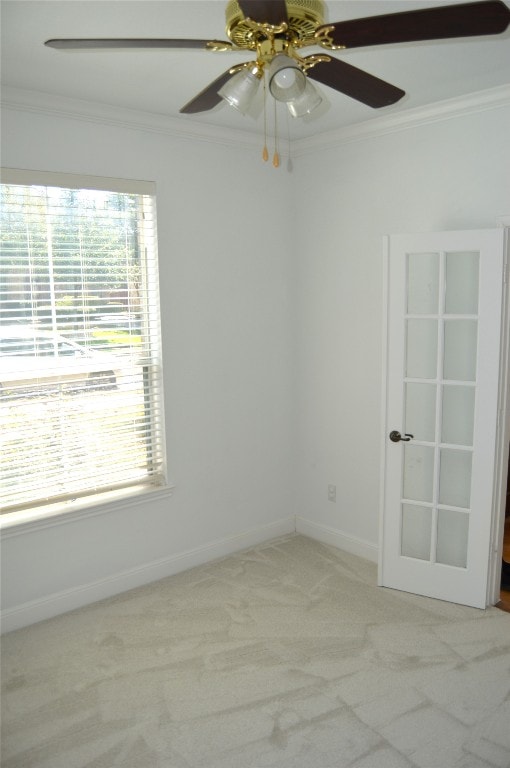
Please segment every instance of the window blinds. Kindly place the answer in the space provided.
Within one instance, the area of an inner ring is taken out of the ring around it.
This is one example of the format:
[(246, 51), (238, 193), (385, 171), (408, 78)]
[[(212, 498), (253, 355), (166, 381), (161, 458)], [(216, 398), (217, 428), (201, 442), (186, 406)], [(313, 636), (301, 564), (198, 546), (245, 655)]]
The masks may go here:
[(62, 500), (95, 494), (121, 487), (162, 484), (164, 471), (161, 356), (156, 238), (155, 201), (151, 194), (111, 190), (104, 181), (100, 189), (70, 184), (66, 186), (40, 183), (45, 179), (36, 178), (37, 183), (2, 183), (1, 188), (0, 322), (0, 493), (3, 513)]

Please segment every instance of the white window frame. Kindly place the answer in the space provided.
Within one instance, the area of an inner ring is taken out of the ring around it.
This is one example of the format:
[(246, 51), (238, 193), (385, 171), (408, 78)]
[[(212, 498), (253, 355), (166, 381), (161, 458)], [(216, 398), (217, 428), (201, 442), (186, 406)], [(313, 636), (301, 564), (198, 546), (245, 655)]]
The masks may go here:
[[(122, 487), (88, 492), (76, 497), (22, 508), (0, 514), (0, 529), (5, 529), (5, 533), (14, 533), (18, 530), (34, 529), (117, 510), (129, 506), (143, 504), (150, 499), (166, 498), (172, 494), (174, 486), (167, 481), (165, 428), (161, 342), (161, 327), (159, 311), (159, 278), (156, 252), (154, 269), (148, 273), (147, 278), (151, 283), (152, 295), (157, 297), (146, 316), (157, 341), (157, 369), (155, 373), (158, 381), (155, 391), (151, 391), (152, 408), (157, 403), (157, 429), (160, 446), (161, 470), (156, 478), (150, 478), (139, 483)], [(146, 181), (8, 168), (1, 168), (1, 183), (28, 186), (42, 186), (94, 190), (151, 196), (153, 206), (156, 211), (156, 186), (154, 182)], [(157, 242), (157, 223), (155, 219), (154, 224), (155, 246)]]

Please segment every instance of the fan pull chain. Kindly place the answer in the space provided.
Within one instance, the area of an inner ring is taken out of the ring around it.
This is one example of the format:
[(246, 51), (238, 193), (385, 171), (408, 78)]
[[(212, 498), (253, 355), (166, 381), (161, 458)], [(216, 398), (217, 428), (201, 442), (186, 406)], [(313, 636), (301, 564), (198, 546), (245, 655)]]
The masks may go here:
[(266, 88), (266, 78), (264, 74), (263, 79), (263, 86), (264, 90), (263, 101), (264, 123), (264, 145), (262, 153), (262, 158), (266, 163), (269, 157), (269, 154), (267, 146), (267, 102), (266, 95), (267, 97)]
[(289, 115), (288, 110), (286, 115), (287, 137), (287, 151), (288, 151), (287, 170), (291, 172), (293, 166), (291, 152), (291, 139), (290, 132)]
[(278, 145), (277, 122), (277, 103), (274, 99), (274, 139), (275, 145), (273, 159), (273, 165), (276, 169), (280, 164), (280, 158), (278, 150)]

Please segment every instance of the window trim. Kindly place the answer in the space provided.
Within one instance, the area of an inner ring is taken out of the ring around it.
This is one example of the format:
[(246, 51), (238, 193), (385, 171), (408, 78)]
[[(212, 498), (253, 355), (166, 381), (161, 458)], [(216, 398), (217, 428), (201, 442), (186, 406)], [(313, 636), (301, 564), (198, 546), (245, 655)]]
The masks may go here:
[[(148, 480), (137, 484), (109, 488), (84, 494), (75, 498), (61, 499), (46, 503), (29, 506), (0, 514), (0, 532), (3, 537), (30, 530), (35, 530), (112, 512), (126, 507), (170, 497), (175, 487), (168, 479), (167, 472), (166, 450), (164, 448), (162, 471), (158, 482)], [(70, 189), (86, 189), (140, 195), (149, 195), (156, 198), (156, 183), (152, 181), (125, 179), (78, 174), (14, 168), (0, 167), (0, 184), (59, 187)], [(160, 404), (163, 440), (165, 436), (165, 423), (163, 389), (160, 390)], [(155, 225), (155, 234), (157, 240), (157, 219)], [(160, 348), (162, 342), (160, 334), (159, 343)], [(161, 322), (159, 328), (161, 333)]]
[(164, 485), (150, 487), (146, 485), (132, 486), (128, 489), (99, 493), (87, 499), (83, 497), (72, 500), (28, 508), (17, 512), (7, 513), (0, 517), (0, 533), (2, 539), (16, 535), (78, 521), (89, 518), (109, 514), (129, 507), (172, 497), (176, 486), (168, 483)]
[(0, 173), (0, 182), (4, 184), (10, 184), (32, 186), (49, 186), (79, 189), (86, 189), (131, 194), (156, 195), (156, 183), (152, 181), (110, 178), (90, 175), (22, 169), (2, 167)]

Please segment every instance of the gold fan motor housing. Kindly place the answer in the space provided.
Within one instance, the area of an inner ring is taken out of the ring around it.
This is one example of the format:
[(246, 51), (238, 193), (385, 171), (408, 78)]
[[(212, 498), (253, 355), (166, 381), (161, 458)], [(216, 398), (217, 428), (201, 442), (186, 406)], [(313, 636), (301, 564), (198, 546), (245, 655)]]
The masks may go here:
[[(314, 36), (316, 29), (324, 23), (325, 6), (323, 0), (287, 0), (288, 30), (285, 34), (291, 39), (295, 41), (300, 48), (314, 43)], [(235, 46), (242, 49), (256, 50), (259, 39), (252, 25), (246, 24), (244, 15), (237, 0), (230, 0), (227, 5), (226, 12), (226, 34)]]

